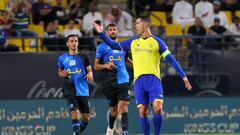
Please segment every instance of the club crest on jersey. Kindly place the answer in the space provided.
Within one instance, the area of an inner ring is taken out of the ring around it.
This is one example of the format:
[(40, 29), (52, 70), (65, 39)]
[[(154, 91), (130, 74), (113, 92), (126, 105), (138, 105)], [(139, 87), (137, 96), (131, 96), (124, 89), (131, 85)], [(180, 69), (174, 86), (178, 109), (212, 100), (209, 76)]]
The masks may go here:
[(113, 50), (113, 53), (119, 53), (121, 51), (117, 50)]
[(76, 61), (74, 60), (70, 60), (69, 62), (69, 66), (75, 66), (76, 65)]

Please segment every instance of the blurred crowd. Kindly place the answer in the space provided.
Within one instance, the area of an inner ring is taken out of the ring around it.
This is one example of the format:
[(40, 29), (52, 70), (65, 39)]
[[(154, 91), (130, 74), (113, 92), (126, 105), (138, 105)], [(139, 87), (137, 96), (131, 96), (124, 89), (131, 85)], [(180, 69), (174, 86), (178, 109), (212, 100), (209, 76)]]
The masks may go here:
[[(64, 37), (70, 34), (76, 34), (80, 37), (84, 36), (91, 37), (96, 36), (96, 32), (92, 29), (92, 22), (103, 23), (105, 26), (111, 23), (116, 23), (118, 26), (120, 31), (119, 36), (126, 37), (133, 36), (134, 19), (141, 15), (149, 15), (150, 12), (155, 11), (165, 12), (167, 16), (167, 24), (176, 24), (180, 25), (183, 31), (187, 26), (189, 28), (185, 34), (188, 34), (200, 36), (208, 34), (212, 35), (223, 34), (234, 34), (238, 35), (240, 32), (240, 21), (238, 16), (240, 15), (240, 3), (236, 0), (178, 0), (126, 0), (119, 4), (118, 0), (109, 2), (105, 1), (109, 5), (100, 9), (100, 7), (105, 0), (1, 0), (0, 9), (0, 42), (1, 50), (7, 50), (7, 48), (12, 48), (12, 50), (16, 50), (13, 45), (8, 45), (6, 37), (45, 37), (49, 38)], [(39, 33), (29, 28), (31, 25), (42, 26), (44, 31), (42, 35)], [(229, 16), (234, 19), (229, 20)]]

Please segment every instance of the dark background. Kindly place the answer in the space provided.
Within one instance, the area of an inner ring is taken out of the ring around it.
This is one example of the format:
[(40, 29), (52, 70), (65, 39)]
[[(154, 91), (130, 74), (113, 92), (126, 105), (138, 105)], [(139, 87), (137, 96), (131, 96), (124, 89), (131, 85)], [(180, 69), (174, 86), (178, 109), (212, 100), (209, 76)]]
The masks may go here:
[[(0, 69), (1, 73), (0, 82), (0, 99), (15, 99), (38, 98), (62, 98), (62, 93), (61, 93), (64, 80), (57, 76), (58, 70), (57, 66), (58, 58), (62, 53), (33, 53), (35, 54), (27, 53), (16, 54), (0, 54)], [(231, 66), (226, 66), (228, 63), (225, 64), (226, 73), (218, 74), (210, 74), (192, 75), (188, 75), (191, 82), (193, 86), (193, 91), (189, 92), (185, 89), (183, 83), (181, 79), (178, 75), (165, 75), (162, 79), (164, 90), (164, 94), (167, 96), (190, 96), (194, 95), (199, 96), (210, 96), (208, 95), (217, 96), (240, 96), (238, 77), (238, 72), (236, 72), (235, 67), (230, 67), (234, 64), (229, 64)], [(104, 97), (101, 92), (101, 81), (103, 78), (100, 72), (94, 71), (94, 76), (95, 82), (91, 84), (90, 91), (91, 97), (97, 98), (100, 97)], [(89, 53), (93, 64), (95, 53)], [(226, 59), (228, 59), (228, 55), (226, 55)], [(232, 63), (230, 60), (229, 63)]]

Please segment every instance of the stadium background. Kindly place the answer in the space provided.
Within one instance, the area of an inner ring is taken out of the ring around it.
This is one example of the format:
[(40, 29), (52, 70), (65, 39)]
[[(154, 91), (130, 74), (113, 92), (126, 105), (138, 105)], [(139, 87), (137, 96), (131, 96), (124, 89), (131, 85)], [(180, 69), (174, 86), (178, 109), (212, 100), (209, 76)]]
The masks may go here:
[[(172, 68), (163, 60), (161, 65), (162, 79), (166, 97), (164, 108), (163, 134), (227, 134), (235, 135), (240, 134), (240, 86), (239, 82), (240, 74), (239, 70), (240, 66), (239, 40), (235, 40), (240, 37), (238, 34), (193, 36), (188, 34), (189, 25), (183, 28), (179, 25), (172, 22), (171, 11), (153, 11), (145, 9), (141, 14), (147, 15), (151, 16), (153, 33), (164, 39), (167, 43), (169, 48), (180, 63), (188, 75), (189, 79), (193, 86), (193, 90), (189, 92), (185, 90), (181, 80)], [(0, 39), (7, 39), (9, 43), (18, 47), (19, 52), (7, 52), (1, 49), (0, 56), (0, 69), (1, 73), (0, 82), (0, 133), (3, 135), (60, 135), (71, 134), (72, 130), (70, 126), (71, 121), (69, 115), (62, 93), (62, 81), (57, 75), (57, 62), (58, 56), (66, 50), (65, 41), (64, 37), (60, 37), (49, 38), (43, 36), (46, 29), (44, 25), (34, 24), (32, 14), (29, 14), (29, 30), (37, 33), (38, 37), (27, 37), (1, 36)], [(91, 135), (104, 134), (107, 126), (107, 102), (101, 92), (101, 84), (102, 76), (101, 72), (94, 71), (94, 75), (95, 81), (90, 84), (91, 104), (91, 115), (92, 119), (89, 126), (84, 134)], [(94, 1), (97, 9), (103, 16), (107, 14), (112, 5), (117, 3), (126, 11), (133, 15), (133, 25), (137, 15), (131, 7), (131, 0), (118, 0), (112, 1), (102, 0)], [(79, 38), (80, 49), (90, 55), (93, 63), (95, 56), (95, 50), (99, 41), (97, 37), (84, 35)], [(134, 99), (133, 91), (129, 114), (129, 128), (130, 134), (141, 134), (141, 131)], [(227, 15), (229, 24), (233, 23), (233, 17), (239, 15), (240, 9), (232, 10), (226, 8), (221, 10)], [(9, 2), (17, 2), (14, 0), (0, 0), (1, 18), (4, 18), (2, 13), (9, 10)], [(200, 48), (198, 44), (190, 44), (189, 39), (204, 41)], [(58, 32), (63, 32), (68, 25), (57, 24)], [(63, 7), (66, 8), (71, 5), (71, 0), (62, 0)], [(56, 0), (45, 0), (45, 2), (54, 7)], [(120, 126), (118, 121), (116, 124), (116, 135), (120, 132)], [(173, 6), (176, 1), (172, 0), (167, 2), (169, 7)], [(132, 2), (141, 4), (144, 0), (137, 0)], [(75, 27), (81, 30), (81, 26), (76, 23)], [(152, 118), (152, 112), (150, 109), (148, 117)], [(228, 0), (222, 0), (222, 5), (226, 4)], [(193, 5), (199, 1), (190, 1)], [(120, 37), (121, 41), (129, 37)], [(128, 69), (131, 76), (132, 76), (132, 70)], [(0, 23), (1, 29), (4, 25)], [(85, 3), (91, 2), (82, 0)], [(231, 41), (226, 39), (231, 37)], [(35, 1), (29, 0), (30, 3)]]

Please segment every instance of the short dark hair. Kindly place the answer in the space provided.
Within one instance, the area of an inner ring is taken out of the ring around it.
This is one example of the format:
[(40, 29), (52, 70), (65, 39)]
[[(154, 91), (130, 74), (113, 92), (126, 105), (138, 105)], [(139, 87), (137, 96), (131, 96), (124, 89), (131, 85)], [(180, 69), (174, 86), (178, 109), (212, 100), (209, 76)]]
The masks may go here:
[(70, 37), (77, 37), (78, 39), (78, 35), (74, 34), (71, 34), (67, 36), (67, 40), (65, 41), (68, 41)]
[(109, 27), (116, 27), (118, 26), (114, 23), (111, 23), (107, 25), (106, 29), (108, 30)]
[(69, 22), (73, 21), (75, 25), (76, 23), (76, 21), (72, 19), (68, 20), (68, 23), (71, 23)]
[(99, 20), (95, 20), (94, 22), (99, 25), (101, 25), (101, 21)]
[(138, 19), (142, 19), (140, 20), (147, 22), (149, 24), (151, 24), (151, 18), (150, 20), (149, 16), (139, 16)]
[(233, 20), (240, 20), (240, 18), (238, 16), (234, 16)]

